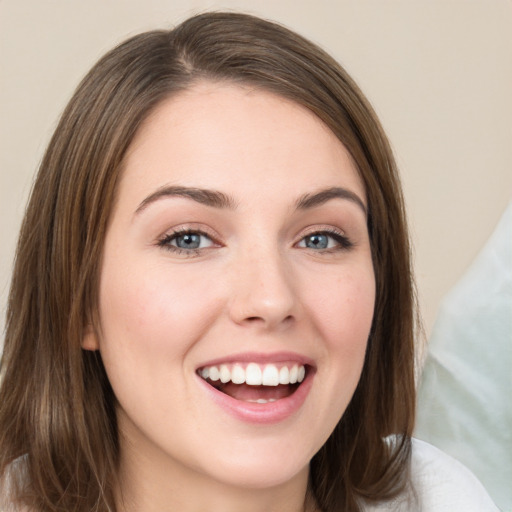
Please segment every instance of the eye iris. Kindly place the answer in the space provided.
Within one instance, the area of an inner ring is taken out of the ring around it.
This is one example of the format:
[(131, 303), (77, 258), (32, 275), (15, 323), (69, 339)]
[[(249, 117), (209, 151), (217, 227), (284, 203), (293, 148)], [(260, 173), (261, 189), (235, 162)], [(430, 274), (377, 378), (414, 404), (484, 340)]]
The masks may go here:
[(201, 235), (192, 233), (187, 233), (176, 237), (175, 241), (177, 247), (187, 249), (195, 249), (199, 248), (201, 240)]
[(321, 249), (326, 249), (328, 246), (328, 236), (324, 234), (315, 234), (308, 236), (306, 239), (306, 245), (308, 248)]

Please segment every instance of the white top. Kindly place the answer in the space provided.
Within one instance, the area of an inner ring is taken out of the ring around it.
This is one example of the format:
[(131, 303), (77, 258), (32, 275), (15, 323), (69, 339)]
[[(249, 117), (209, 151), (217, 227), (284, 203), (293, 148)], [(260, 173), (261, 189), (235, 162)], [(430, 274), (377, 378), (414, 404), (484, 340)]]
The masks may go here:
[(383, 512), (387, 511), (402, 512), (500, 512), (480, 482), (464, 465), (433, 446), (417, 439), (413, 439), (411, 470), (411, 476), (413, 491), (416, 496), (416, 503), (412, 502), (407, 496), (398, 497), (390, 502), (374, 505), (366, 505), (365, 512)]

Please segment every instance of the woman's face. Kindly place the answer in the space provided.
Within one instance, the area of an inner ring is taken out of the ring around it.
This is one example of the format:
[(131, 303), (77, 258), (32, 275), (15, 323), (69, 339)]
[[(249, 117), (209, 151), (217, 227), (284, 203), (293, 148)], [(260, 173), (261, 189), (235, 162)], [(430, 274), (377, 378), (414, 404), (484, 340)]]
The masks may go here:
[(344, 146), (320, 120), (303, 107), (270, 93), (234, 85), (203, 83), (162, 103), (144, 124), (128, 151), (104, 249), (99, 297), (100, 335), (88, 334), (83, 344), (85, 349), (99, 349), (118, 402), (118, 418), (123, 462), (181, 477), (209, 479), (231, 485), (255, 488), (273, 487), (307, 475), (309, 461), (327, 439), (349, 403), (361, 373), (374, 307), (375, 285), (367, 226), (365, 189)]

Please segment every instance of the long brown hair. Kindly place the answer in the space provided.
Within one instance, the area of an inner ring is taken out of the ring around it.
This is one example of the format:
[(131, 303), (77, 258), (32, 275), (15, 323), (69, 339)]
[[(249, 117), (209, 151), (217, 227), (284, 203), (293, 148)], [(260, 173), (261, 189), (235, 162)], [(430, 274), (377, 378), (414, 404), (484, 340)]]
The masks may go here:
[(82, 81), (63, 114), (39, 169), (21, 230), (9, 298), (5, 346), (1, 364), (0, 415), (0, 477), (9, 478), (13, 499), (35, 511), (116, 511), (114, 500), (119, 449), (114, 397), (98, 353), (80, 349), (86, 326), (97, 323), (98, 281), (105, 235), (122, 168), (123, 158), (140, 124), (162, 100), (202, 79), (249, 84), (290, 99), (312, 110), (337, 136), (351, 154), (365, 184), (369, 208), (368, 222), (377, 290), (375, 311), (363, 372), (352, 401), (328, 441), (311, 462), (310, 493), (324, 512), (360, 510), (361, 500), (381, 500), (395, 496), (406, 484), (414, 410), (413, 290), (407, 230), (402, 195), (394, 160), (386, 137), (369, 103), (343, 68), (317, 46), (281, 26), (247, 15), (231, 13), (208, 13), (191, 18), (172, 30), (147, 32), (131, 38), (104, 56)]

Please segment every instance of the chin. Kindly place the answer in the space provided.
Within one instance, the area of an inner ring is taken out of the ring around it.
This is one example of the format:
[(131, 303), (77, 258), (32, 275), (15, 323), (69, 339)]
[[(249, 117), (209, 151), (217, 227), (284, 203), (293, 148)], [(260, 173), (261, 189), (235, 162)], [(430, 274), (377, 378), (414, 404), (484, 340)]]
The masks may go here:
[(300, 464), (294, 461), (272, 460), (267, 460), (257, 463), (246, 464), (248, 463), (231, 464), (225, 468), (217, 468), (216, 474), (216, 479), (229, 486), (234, 487), (252, 490), (260, 490), (269, 489), (285, 485), (290, 482), (300, 478), (306, 479), (309, 472), (309, 461)]
[(209, 468), (203, 467), (203, 471), (209, 473), (218, 481), (230, 486), (248, 489), (263, 489), (281, 486), (297, 478), (302, 478), (306, 479), (309, 472), (309, 463), (316, 450), (310, 450), (301, 443), (293, 443), (295, 447), (290, 446), (291, 442), (281, 439), (263, 441), (240, 440), (237, 444), (235, 441), (227, 453), (218, 454), (212, 453), (208, 463)]

